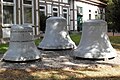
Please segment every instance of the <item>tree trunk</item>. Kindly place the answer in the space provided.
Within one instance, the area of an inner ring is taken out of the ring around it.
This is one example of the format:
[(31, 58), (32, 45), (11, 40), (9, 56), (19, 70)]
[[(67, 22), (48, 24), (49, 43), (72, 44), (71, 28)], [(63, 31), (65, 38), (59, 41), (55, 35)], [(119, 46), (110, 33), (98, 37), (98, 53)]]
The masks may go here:
[(2, 28), (0, 26), (0, 40), (2, 37)]

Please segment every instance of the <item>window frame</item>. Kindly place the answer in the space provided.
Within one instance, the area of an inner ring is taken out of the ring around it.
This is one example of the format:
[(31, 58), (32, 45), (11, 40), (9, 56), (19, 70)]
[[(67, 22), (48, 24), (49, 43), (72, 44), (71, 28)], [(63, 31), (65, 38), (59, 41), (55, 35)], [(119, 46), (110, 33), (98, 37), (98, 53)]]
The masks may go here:
[(90, 13), (89, 16), (89, 20), (93, 19), (91, 18), (92, 16)]
[(61, 1), (64, 3), (69, 3), (69, 0), (64, 1), (64, 0)]
[[(23, 13), (22, 17), (23, 21), (22, 19), (23, 22), (21, 23), (25, 24), (29, 24), (33, 25), (34, 21), (34, 17), (33, 14), (34, 16), (34, 11), (33, 0), (31, 0), (31, 3), (33, 4), (25, 4), (23, 0), (22, 3), (22, 15)], [(26, 23), (24, 19), (25, 14), (24, 13), (24, 9), (25, 7), (33, 9), (32, 10), (31, 14), (32, 12), (32, 16), (31, 19), (32, 17), (32, 22), (30, 23)]]
[[(59, 16), (59, 7), (57, 6), (52, 6), (52, 11), (52, 16), (56, 17)], [(57, 8), (57, 11), (54, 11), (53, 8)], [(57, 13), (57, 16), (54, 16), (53, 14), (56, 13)]]
[(40, 6), (43, 7), (44, 7), (44, 9), (40, 9), (39, 7), (39, 13), (40, 12), (43, 11), (45, 16), (46, 14), (46, 6), (44, 5), (39, 5), (40, 8)]
[(4, 12), (3, 14), (4, 9), (3, 11), (4, 6), (12, 6), (13, 8), (13, 15), (12, 13), (13, 17), (13, 23), (9, 24), (11, 23), (5, 23), (4, 25), (4, 17), (2, 17), (2, 25), (4, 26), (8, 26), (12, 25), (16, 23), (16, 9), (15, 0), (12, 1), (14, 2), (6, 2), (2, 0), (1, 2), (2, 4), (1, 9), (2, 7), (2, 16), (4, 16)]
[[(66, 17), (67, 23), (68, 26), (69, 22), (69, 13), (67, 12), (69, 12), (69, 8), (62, 7), (64, 8), (62, 8), (63, 12), (62, 13), (64, 18), (65, 18), (64, 15), (65, 14), (67, 14), (67, 19)], [(68, 11), (65, 12), (64, 13), (64, 9)]]

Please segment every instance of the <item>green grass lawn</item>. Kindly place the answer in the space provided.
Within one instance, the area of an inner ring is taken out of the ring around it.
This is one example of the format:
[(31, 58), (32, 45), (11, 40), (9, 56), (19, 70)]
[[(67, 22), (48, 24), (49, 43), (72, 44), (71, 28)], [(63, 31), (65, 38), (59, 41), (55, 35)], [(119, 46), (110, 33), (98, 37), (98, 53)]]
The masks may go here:
[(6, 52), (8, 48), (9, 44), (7, 43), (5, 44), (0, 44), (0, 54), (2, 54)]
[[(78, 33), (74, 34), (71, 34), (70, 36), (72, 40), (77, 44), (75, 45), (78, 45), (81, 38), (80, 34)], [(116, 44), (120, 45), (120, 36), (109, 36), (110, 41), (112, 44)]]
[[(112, 44), (115, 49), (120, 50), (120, 36), (111, 36), (109, 37)], [(74, 34), (70, 34), (71, 39), (75, 42), (76, 45), (78, 45), (80, 41), (81, 37), (80, 35), (82, 34), (78, 33), (72, 33)], [(8, 43), (6, 44), (0, 44), (0, 54), (2, 54), (6, 52), (8, 48), (9, 44)], [(37, 47), (42, 39), (39, 39), (35, 40), (35, 42), (36, 45)]]
[(81, 37), (80, 35), (82, 34), (78, 33), (72, 33), (74, 34), (70, 34), (71, 39), (75, 42), (76, 45), (78, 45), (80, 41)]

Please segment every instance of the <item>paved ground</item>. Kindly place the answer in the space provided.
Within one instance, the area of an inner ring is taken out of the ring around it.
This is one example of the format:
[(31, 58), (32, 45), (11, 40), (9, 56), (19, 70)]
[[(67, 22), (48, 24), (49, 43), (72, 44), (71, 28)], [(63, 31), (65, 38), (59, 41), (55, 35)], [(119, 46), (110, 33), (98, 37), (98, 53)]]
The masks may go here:
[[(44, 54), (42, 54), (43, 58), (42, 61), (31, 62), (27, 63), (12, 63), (0, 62), (0, 68), (9, 68), (16, 69), (20, 69), (33, 68), (31, 67), (42, 69), (47, 69), (56, 68), (54, 69), (58, 68), (71, 67), (75, 68), (73, 67), (82, 67), (97, 66), (102, 67), (106, 66), (110, 67), (108, 66), (115, 66), (120, 65), (120, 52), (116, 52), (119, 54), (116, 56), (116, 58), (109, 60), (106, 59), (105, 61), (98, 61), (82, 60), (76, 60), (71, 57), (73, 54), (72, 55), (71, 51), (67, 50), (69, 51), (40, 51)], [(0, 55), (0, 59), (2, 56), (4, 55)]]
[[(120, 33), (114, 33), (114, 36), (120, 36)], [(113, 33), (111, 32), (108, 33), (109, 36), (113, 36)]]

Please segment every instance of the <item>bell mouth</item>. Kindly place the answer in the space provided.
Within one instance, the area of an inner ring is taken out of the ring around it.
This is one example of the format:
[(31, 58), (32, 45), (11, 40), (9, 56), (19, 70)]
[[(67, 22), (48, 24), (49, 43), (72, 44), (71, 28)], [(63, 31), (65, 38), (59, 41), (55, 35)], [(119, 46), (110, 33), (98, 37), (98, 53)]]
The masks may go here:
[[(97, 61), (105, 61), (107, 59), (105, 58), (89, 58), (77, 57), (74, 56), (73, 58), (77, 60), (84, 60)], [(111, 58), (106, 58), (109, 60), (116, 58), (114, 57), (109, 57)]]
[(38, 58), (38, 59), (27, 60), (23, 61), (15, 61), (3, 59), (0, 61), (4, 62), (15, 63), (26, 63), (30, 62), (28, 63), (38, 61), (42, 61), (42, 58)]
[(73, 50), (73, 48), (69, 48), (57, 49), (59, 48), (55, 49), (49, 49), (37, 47), (39, 50), (48, 51), (60, 51), (69, 50)]

